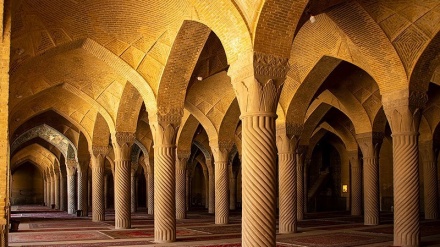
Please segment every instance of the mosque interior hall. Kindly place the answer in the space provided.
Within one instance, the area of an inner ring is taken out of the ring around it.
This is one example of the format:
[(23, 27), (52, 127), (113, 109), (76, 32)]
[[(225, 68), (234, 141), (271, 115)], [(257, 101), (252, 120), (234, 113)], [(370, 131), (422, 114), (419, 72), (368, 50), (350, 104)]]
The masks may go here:
[(265, 247), (440, 246), (439, 192), (440, 186), (440, 0), (87, 0), (0, 0), (0, 237), (0, 247), (13, 246), (158, 246)]

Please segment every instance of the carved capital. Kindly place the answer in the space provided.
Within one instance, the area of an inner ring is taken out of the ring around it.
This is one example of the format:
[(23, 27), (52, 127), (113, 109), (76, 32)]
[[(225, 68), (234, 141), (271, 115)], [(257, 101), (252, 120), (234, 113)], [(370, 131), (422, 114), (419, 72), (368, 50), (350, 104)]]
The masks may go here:
[(154, 122), (158, 122), (166, 124), (170, 124), (174, 126), (178, 126), (180, 125), (183, 114), (183, 109), (184, 108), (180, 109), (171, 108), (167, 106), (159, 106), (157, 111), (156, 114), (152, 114), (149, 116), (150, 120), (150, 123)]
[(419, 125), (421, 116), (421, 109), (425, 106), (428, 99), (426, 92), (412, 91), (408, 94), (409, 93), (405, 90), (390, 94), (383, 96), (383, 107), (387, 118), (391, 128), (393, 134), (398, 134), (403, 133), (410, 134), (410, 133), (414, 134), (418, 132)]
[(109, 148), (108, 146), (92, 146), (92, 155), (96, 157), (98, 156), (102, 156), (104, 157), (108, 154)]
[(77, 164), (78, 165), (76, 160), (72, 159), (68, 159), (67, 161), (66, 159), (66, 171), (68, 176), (73, 176), (75, 173), (77, 168)]
[(420, 157), (422, 158), (423, 162), (433, 162), (435, 161), (435, 157), (434, 146), (432, 141), (427, 141), (419, 143), (418, 148), (419, 146), (419, 152), (421, 153)]
[(364, 133), (356, 135), (356, 138), (359, 146), (362, 152), (364, 158), (369, 158), (378, 157), (381, 145), (383, 140), (384, 134), (380, 132), (367, 132), (369, 133)]
[(298, 139), (299, 141), (299, 136), (293, 135), (292, 137), (286, 136), (288, 135), (276, 133), (276, 145), (278, 150), (278, 154), (294, 154), (297, 147)]
[(115, 156), (115, 160), (130, 160), (131, 149), (133, 144), (134, 144), (135, 138), (135, 134), (130, 132), (116, 132), (112, 138), (112, 143), (114, 148)]
[(155, 147), (175, 147), (176, 143), (176, 137), (178, 130), (179, 126), (174, 124), (170, 122), (150, 122), (150, 126), (152, 130), (153, 138)]
[(184, 153), (182, 152), (178, 152), (177, 157), (178, 163), (177, 161), (177, 166), (176, 168), (181, 170), (185, 170), (187, 166), (187, 163), (191, 155), (191, 153), (189, 152)]

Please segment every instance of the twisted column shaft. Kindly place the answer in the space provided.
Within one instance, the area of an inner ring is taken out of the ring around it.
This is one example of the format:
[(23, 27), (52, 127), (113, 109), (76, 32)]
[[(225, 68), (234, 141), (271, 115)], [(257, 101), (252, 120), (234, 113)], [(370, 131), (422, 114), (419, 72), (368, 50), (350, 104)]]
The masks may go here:
[(54, 199), (55, 209), (60, 209), (60, 177), (59, 173), (55, 173), (54, 176)]
[(275, 132), (275, 119), (273, 116), (261, 115), (250, 116), (242, 117), (242, 141), (243, 145), (242, 182), (242, 246), (275, 246), (276, 213), (276, 165)]
[(180, 168), (176, 169), (176, 218), (179, 219), (185, 219), (186, 217), (186, 196), (185, 198), (186, 192), (185, 188), (186, 186), (186, 170), (184, 169), (178, 169)]
[(362, 213), (362, 169), (360, 166), (359, 161), (358, 154), (356, 151), (356, 153), (350, 156), (351, 172), (351, 215), (355, 215), (355, 216), (363, 214)]
[(297, 217), (297, 221), (303, 220), (304, 218), (304, 209), (305, 205), (304, 200), (305, 200), (304, 191), (304, 185), (305, 181), (304, 176), (304, 162), (307, 148), (305, 146), (301, 146), (297, 148), (296, 166), (297, 170), (296, 177), (297, 181), (296, 182), (296, 192), (297, 190), (296, 199), (297, 207), (296, 211)]
[(91, 148), (93, 149), (92, 158), (92, 221), (105, 221), (105, 205), (104, 201), (105, 195), (104, 188), (105, 156), (108, 151), (108, 147), (104, 146), (100, 147), (95, 146)]
[(394, 185), (394, 245), (399, 246), (419, 246), (420, 241), (419, 210), (419, 186), (417, 140), (418, 136), (417, 133), (411, 133), (405, 134), (393, 134), (393, 155), (394, 165), (393, 169)]
[[(205, 208), (208, 209), (209, 207), (209, 176), (207, 170), (203, 170), (204, 176), (205, 192)], [(209, 210), (208, 211), (209, 213)]]
[(436, 155), (434, 154), (433, 145), (433, 141), (428, 141), (423, 143), (419, 143), (419, 149), (422, 155), (424, 183), (424, 203), (425, 219), (438, 219), (438, 185), (437, 176)]
[(185, 206), (187, 211), (189, 210), (190, 204), (190, 187), (191, 189), (190, 182), (190, 177), (187, 171), (186, 173), (185, 184), (186, 188), (185, 193), (185, 204), (186, 204)]
[(76, 192), (75, 179), (76, 181), (75, 175), (68, 174), (67, 179), (67, 193), (68, 199), (67, 197), (68, 209), (68, 213), (71, 214), (75, 214), (76, 210)]
[[(208, 205), (208, 213), (215, 213), (215, 173), (214, 169), (212, 169), (208, 170), (209, 180), (208, 193), (209, 198)], [(207, 160), (206, 163), (207, 166), (212, 166), (212, 164), (211, 160)]]
[(47, 194), (48, 194), (47, 192), (48, 190), (47, 181), (48, 180), (44, 179), (43, 184), (43, 189), (44, 205), (46, 206), (48, 205)]
[(228, 162), (223, 162), (215, 162), (215, 224), (229, 224), (229, 198), (228, 191), (229, 193), (228, 180)]
[(131, 189), (130, 178), (131, 160), (115, 160), (115, 229), (127, 229), (131, 227), (131, 197), (130, 193)]
[(78, 210), (81, 210), (81, 216), (86, 216), (88, 215), (87, 208), (87, 181), (88, 177), (87, 175), (87, 171), (84, 171), (78, 170), (78, 197), (77, 206)]
[(232, 165), (229, 165), (229, 193), (230, 197), (229, 202), (230, 202), (229, 209), (232, 210), (236, 210), (236, 200), (237, 180), (235, 176), (234, 175)]
[(147, 181), (148, 185), (147, 191), (148, 195), (148, 214), (153, 215), (154, 213), (154, 176), (152, 173), (148, 173), (148, 177)]
[(131, 201), (131, 212), (133, 213), (137, 211), (137, 193), (136, 186), (137, 180), (135, 174), (134, 175), (132, 171), (131, 182)]
[(279, 161), (279, 233), (293, 233), (297, 231), (297, 204), (296, 200), (297, 196), (296, 180), (297, 174), (296, 175), (297, 169), (295, 166), (295, 155), (292, 151), (292, 153), (278, 153)]

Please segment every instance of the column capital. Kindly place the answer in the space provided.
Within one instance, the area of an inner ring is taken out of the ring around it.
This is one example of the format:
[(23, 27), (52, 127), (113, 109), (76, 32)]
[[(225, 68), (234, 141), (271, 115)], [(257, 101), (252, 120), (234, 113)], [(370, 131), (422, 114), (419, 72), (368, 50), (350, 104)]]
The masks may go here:
[(176, 143), (176, 138), (179, 127), (179, 125), (173, 122), (163, 121), (157, 121), (153, 122), (150, 122), (150, 127), (152, 131), (153, 139), (154, 143), (154, 147), (175, 147)]
[(240, 59), (239, 59), (229, 67), (228, 74), (231, 78), (232, 83), (235, 91), (241, 112), (243, 117), (255, 115), (269, 114), (275, 117), (276, 108), (281, 90), (289, 68), (288, 63), (288, 59), (257, 52), (250, 51), (242, 54)]
[(108, 154), (109, 148), (108, 146), (92, 146), (92, 155), (96, 157), (98, 156), (102, 156), (104, 157)]
[(66, 169), (67, 175), (72, 176), (75, 174), (77, 168), (78, 162), (76, 160), (72, 159), (67, 159), (66, 162)]
[(115, 154), (115, 160), (128, 159), (130, 159), (131, 149), (132, 145), (134, 144), (135, 138), (135, 134), (131, 132), (117, 132), (112, 135), (112, 144), (114, 148)]
[(393, 134), (397, 134), (401, 133), (408, 134), (414, 134), (418, 133), (419, 126), (421, 115), (421, 109), (425, 106), (428, 99), (426, 92), (402, 90), (394, 93), (384, 95), (382, 100), (383, 104), (383, 108), (391, 128)]
[(370, 132), (366, 133), (356, 134), (356, 139), (360, 148), (364, 158), (370, 158), (375, 157), (379, 154), (381, 143), (382, 145), (384, 134), (381, 132)]
[(276, 136), (276, 145), (278, 150), (278, 154), (295, 154), (296, 149), (299, 138), (299, 136), (294, 135), (290, 137), (284, 133), (278, 133), (277, 131)]
[(418, 146), (419, 150), (419, 151), (422, 155), (419, 156), (421, 157), (423, 162), (433, 162), (435, 161), (433, 141), (431, 140), (426, 140), (428, 141), (419, 142)]
[(233, 141), (231, 140), (222, 140), (218, 141), (210, 142), (210, 144), (214, 159), (214, 162), (229, 162), (229, 154), (231, 150), (233, 145)]
[(177, 152), (177, 158), (178, 162), (176, 162), (177, 166), (176, 165), (176, 169), (182, 170), (186, 170), (187, 164), (188, 161), (191, 155), (191, 153), (189, 152)]

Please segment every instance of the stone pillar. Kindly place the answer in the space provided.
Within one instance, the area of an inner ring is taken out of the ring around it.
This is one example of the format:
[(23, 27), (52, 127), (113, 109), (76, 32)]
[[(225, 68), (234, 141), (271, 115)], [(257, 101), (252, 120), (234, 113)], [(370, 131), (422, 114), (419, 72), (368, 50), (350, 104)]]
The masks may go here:
[(419, 144), (419, 148), (423, 164), (424, 186), (424, 203), (425, 219), (438, 219), (438, 196), (437, 165), (437, 160), (435, 155), (434, 157), (434, 149), (432, 140), (430, 140)]
[(209, 177), (208, 170), (203, 170), (204, 177), (205, 191), (205, 208), (208, 209), (209, 207)]
[(54, 171), (54, 199), (55, 209), (59, 210), (60, 208), (60, 173), (59, 169)]
[(242, 128), (242, 223), (242, 246), (276, 246), (276, 159), (275, 128), (276, 110), (280, 93), (288, 70), (287, 59), (256, 52), (250, 52), (245, 54), (230, 66), (228, 73), (231, 77), (231, 81), (235, 90), (241, 112)]
[(44, 202), (44, 206), (47, 206), (48, 204), (47, 196), (48, 192), (47, 194), (48, 189), (47, 182), (47, 176), (45, 172), (43, 172), (43, 192)]
[(298, 135), (291, 135), (287, 133), (286, 129), (278, 129), (276, 135), (276, 142), (278, 150), (279, 168), (279, 184), (279, 234), (294, 233), (297, 231), (297, 183), (297, 169), (295, 160), (296, 152), (295, 154), (298, 139)]
[(66, 177), (65, 173), (61, 173), (60, 176), (60, 210), (63, 211), (67, 211), (67, 186), (66, 182), (67, 176)]
[(131, 174), (131, 181), (130, 179), (131, 185), (131, 190), (130, 188), (131, 196), (131, 213), (133, 213), (137, 211), (137, 194), (136, 185), (137, 181), (136, 177), (137, 175), (136, 173), (138, 168), (138, 164), (136, 163), (132, 163), (131, 167), (131, 171), (130, 176)]
[(131, 189), (130, 178), (131, 170), (131, 148), (135, 140), (135, 134), (128, 132), (116, 132), (112, 138), (112, 142), (115, 154), (115, 177), (114, 182), (115, 186), (115, 229), (127, 229), (131, 227), (131, 197), (130, 193)]
[(186, 217), (186, 178), (187, 162), (190, 156), (190, 152), (178, 152), (177, 156), (178, 160), (176, 168), (176, 198), (175, 196), (176, 204), (176, 219), (185, 219)]
[(356, 136), (358, 144), (362, 152), (363, 160), (363, 174), (364, 196), (364, 225), (378, 225), (380, 222), (380, 214), (379, 191), (379, 155), (381, 143), (382, 143), (383, 135), (382, 133), (372, 132), (374, 133), (363, 133)]
[(208, 180), (209, 178), (208, 184), (209, 182), (208, 189), (208, 213), (212, 214), (215, 213), (215, 168), (213, 168), (211, 159), (207, 159), (206, 161), (206, 165), (208, 168)]
[(210, 144), (214, 158), (215, 170), (215, 224), (229, 224), (229, 187), (228, 185), (229, 181), (228, 174), (229, 152), (232, 147), (232, 141), (225, 140), (227, 141), (222, 141), (214, 142)]
[(107, 208), (108, 210), (108, 181), (109, 177), (108, 179), (108, 174), (105, 174), (104, 177), (104, 212)]
[(172, 242), (176, 241), (176, 212), (175, 191), (176, 183), (175, 179), (176, 151), (176, 137), (181, 119), (181, 115), (175, 114), (178, 116), (166, 116), (159, 114), (156, 116), (158, 121), (151, 121), (150, 124), (153, 135), (154, 145), (154, 192), (155, 196), (154, 207), (154, 231), (155, 242), (159, 243)]
[(348, 152), (349, 163), (350, 161), (351, 175), (351, 188), (349, 189), (351, 196), (351, 215), (356, 216), (358, 216), (362, 214), (362, 169), (360, 165), (359, 158), (359, 154), (357, 149), (356, 151)]
[(105, 197), (104, 184), (105, 162), (105, 158), (108, 152), (108, 146), (92, 146), (92, 157), (91, 155), (92, 166), (92, 221), (96, 222), (105, 220)]
[(148, 185), (147, 191), (148, 195), (148, 214), (153, 215), (154, 213), (154, 172), (152, 168), (150, 168), (150, 172), (148, 173), (148, 177), (147, 181)]
[(307, 196), (306, 198), (304, 191), (305, 185), (305, 175), (304, 168), (305, 164), (305, 159), (307, 152), (308, 147), (306, 146), (301, 145), (297, 148), (296, 152), (297, 156), (296, 158), (297, 172), (297, 205), (297, 221), (303, 220), (304, 218), (305, 206), (305, 200), (307, 200)]
[(421, 115), (421, 109), (427, 101), (427, 94), (413, 91), (410, 95), (405, 97), (409, 92), (402, 92), (402, 94), (383, 95), (383, 100), (384, 110), (392, 131), (393, 147), (393, 169), (394, 191), (394, 246), (420, 246), (419, 201), (419, 178), (418, 155), (418, 132)]
[(187, 169), (186, 176), (186, 197), (185, 195), (186, 201), (186, 210), (188, 211), (190, 209), (191, 195), (190, 191), (191, 189), (191, 177), (189, 172)]
[(50, 206), (52, 209), (52, 205), (55, 205), (55, 180), (53, 171), (51, 171), (50, 174), (49, 182), (50, 190)]
[(76, 194), (75, 179), (75, 175), (77, 167), (77, 163), (74, 159), (70, 159), (66, 161), (67, 184), (67, 195), (68, 213), (71, 214), (75, 214), (76, 210)]
[(237, 183), (237, 179), (234, 173), (232, 164), (231, 163), (228, 167), (229, 173), (229, 188), (230, 198), (229, 203), (230, 201), (229, 209), (232, 210), (236, 210), (236, 199)]
[(88, 214), (87, 210), (88, 210), (87, 204), (88, 180), (88, 176), (87, 172), (88, 168), (88, 161), (80, 161), (79, 170), (78, 168), (77, 175), (77, 184), (78, 190), (77, 198), (78, 196), (77, 202), (77, 206), (78, 210), (81, 210), (81, 216), (87, 216)]

